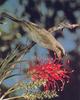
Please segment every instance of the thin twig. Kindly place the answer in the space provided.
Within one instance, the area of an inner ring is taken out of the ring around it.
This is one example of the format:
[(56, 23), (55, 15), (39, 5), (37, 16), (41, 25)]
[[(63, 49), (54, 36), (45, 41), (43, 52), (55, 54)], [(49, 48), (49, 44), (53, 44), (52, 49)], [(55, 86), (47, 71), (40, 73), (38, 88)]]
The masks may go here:
[[(0, 84), (2, 84), (2, 83), (7, 76), (8, 78), (8, 74), (9, 76), (12, 70), (12, 69), (16, 68), (14, 66), (16, 65), (14, 63), (19, 60), (20, 60), (21, 56), (26, 53), (30, 51), (29, 50), (36, 44), (32, 42), (30, 45), (23, 47), (22, 47), (20, 51), (15, 50), (14, 52), (10, 52), (12, 53), (5, 58), (7, 59), (5, 59), (1, 62), (0, 73)], [(11, 66), (11, 64), (12, 64), (12, 65)]]
[(24, 98), (24, 94), (23, 96), (17, 96), (4, 99), (0, 99), (1, 100), (12, 100), (17, 99)]
[(50, 28), (48, 30), (50, 33), (63, 30), (64, 28), (71, 29), (72, 29), (80, 27), (80, 25), (78, 24), (71, 24), (67, 22), (63, 22), (58, 25)]
[[(17, 89), (19, 89), (20, 87), (17, 87), (19, 83), (17, 83), (9, 89), (2, 95), (2, 97), (0, 98), (0, 100), (3, 100), (3, 98), (10, 94), (11, 93), (17, 90)], [(17, 87), (17, 88), (16, 87)]]

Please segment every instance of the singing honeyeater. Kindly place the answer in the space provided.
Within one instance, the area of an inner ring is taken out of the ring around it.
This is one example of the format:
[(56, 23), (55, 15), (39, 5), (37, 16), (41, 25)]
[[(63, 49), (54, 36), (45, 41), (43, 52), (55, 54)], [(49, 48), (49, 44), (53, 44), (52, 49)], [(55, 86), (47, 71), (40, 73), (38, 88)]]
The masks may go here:
[(7, 18), (8, 18), (17, 23), (22, 27), (25, 32), (27, 32), (27, 36), (33, 41), (37, 43), (39, 45), (43, 47), (54, 51), (54, 53), (55, 51), (58, 57), (63, 57), (61, 56), (65, 55), (65, 51), (62, 45), (57, 41), (53, 35), (44, 28), (40, 26), (29, 21), (23, 20), (21, 20), (15, 17), (11, 16), (11, 15), (4, 12), (0, 14), (2, 15), (0, 16)]

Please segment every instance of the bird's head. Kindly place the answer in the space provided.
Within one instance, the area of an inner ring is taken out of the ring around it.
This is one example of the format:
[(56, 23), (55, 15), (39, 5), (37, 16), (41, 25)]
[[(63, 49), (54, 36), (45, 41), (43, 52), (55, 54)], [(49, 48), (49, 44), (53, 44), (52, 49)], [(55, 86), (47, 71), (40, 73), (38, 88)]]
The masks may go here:
[(66, 55), (65, 51), (63, 47), (56, 46), (56, 50), (55, 51), (57, 55), (58, 58), (61, 58)]

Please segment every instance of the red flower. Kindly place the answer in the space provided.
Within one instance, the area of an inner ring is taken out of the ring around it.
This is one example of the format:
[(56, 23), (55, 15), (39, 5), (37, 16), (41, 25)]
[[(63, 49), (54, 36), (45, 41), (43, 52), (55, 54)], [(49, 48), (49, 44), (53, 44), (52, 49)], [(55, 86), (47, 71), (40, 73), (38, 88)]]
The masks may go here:
[(69, 78), (70, 70), (67, 69), (63, 67), (63, 63), (62, 65), (58, 60), (51, 59), (47, 59), (47, 61), (46, 59), (44, 64), (42, 61), (40, 63), (33, 66), (31, 65), (28, 70), (29, 75), (30, 74), (33, 81), (43, 79), (41, 80), (46, 80), (46, 84), (43, 84), (44, 90), (54, 90), (52, 89), (57, 90), (61, 90), (62, 91), (64, 87), (66, 81), (68, 84), (69, 80), (70, 76)]

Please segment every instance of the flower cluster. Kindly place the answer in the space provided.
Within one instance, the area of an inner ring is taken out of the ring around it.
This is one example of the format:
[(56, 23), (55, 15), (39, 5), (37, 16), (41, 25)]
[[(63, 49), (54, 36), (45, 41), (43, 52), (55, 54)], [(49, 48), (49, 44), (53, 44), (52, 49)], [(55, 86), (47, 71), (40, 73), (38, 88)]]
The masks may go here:
[(34, 66), (31, 65), (28, 70), (29, 75), (30, 73), (31, 78), (33, 81), (40, 80), (46, 80), (46, 83), (44, 84), (43, 85), (45, 91), (48, 90), (56, 90), (60, 91), (58, 90), (62, 91), (66, 82), (67, 84), (69, 81), (70, 76), (69, 76), (71, 72), (69, 69), (64, 67), (62, 63), (57, 60), (52, 59), (48, 59), (44, 61), (46, 62), (45, 63), (41, 62), (38, 64), (32, 65)]

